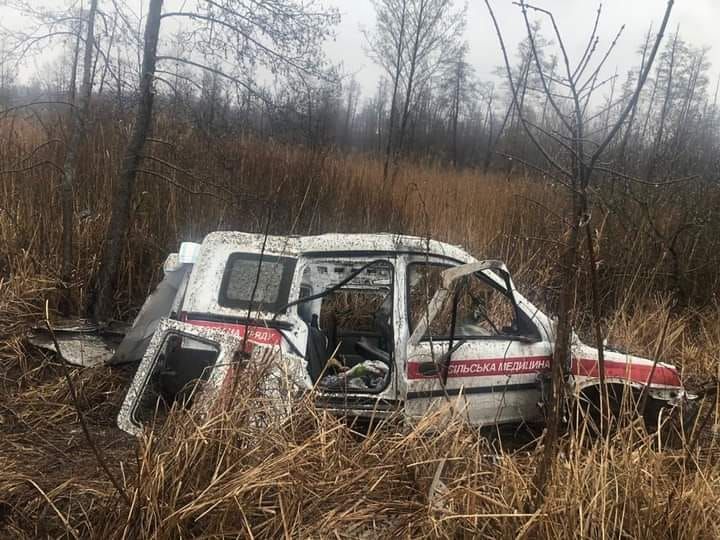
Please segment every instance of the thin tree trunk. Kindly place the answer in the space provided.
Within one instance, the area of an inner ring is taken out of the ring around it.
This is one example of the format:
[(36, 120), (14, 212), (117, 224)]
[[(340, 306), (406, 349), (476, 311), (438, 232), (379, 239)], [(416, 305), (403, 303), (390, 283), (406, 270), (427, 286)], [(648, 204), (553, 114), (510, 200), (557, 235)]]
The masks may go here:
[(138, 105), (134, 124), (122, 163), (120, 173), (114, 189), (110, 222), (107, 231), (95, 300), (92, 310), (95, 321), (107, 321), (112, 314), (112, 304), (123, 247), (129, 229), (131, 205), (135, 181), (143, 147), (151, 126), (154, 96), (153, 89), (153, 82), (156, 64), (157, 50), (163, 0), (150, 0), (144, 38), (144, 46)]
[(79, 58), (80, 42), (81, 38), (80, 37), (82, 30), (82, 23), (78, 22), (76, 34), (76, 38), (73, 55), (73, 61), (71, 69), (71, 77), (68, 90), (69, 92), (69, 102), (74, 104), (76, 97), (77, 74)]
[(61, 188), (62, 224), (62, 260), (61, 275), (64, 291), (60, 309), (65, 315), (69, 315), (69, 291), (68, 286), (72, 278), (73, 267), (74, 187), (76, 182), (78, 167), (78, 153), (81, 140), (86, 137), (86, 127), (92, 90), (93, 73), (92, 64), (95, 39), (94, 34), (94, 26), (98, 0), (91, 0), (90, 6), (87, 18), (87, 28), (83, 64), (83, 74), (79, 104), (71, 110), (72, 132), (67, 145), (63, 169), (63, 178)]
[(397, 97), (402, 67), (402, 60), (407, 11), (405, 2), (403, 2), (403, 9), (401, 17), (401, 24), (398, 45), (392, 95), (390, 107), (390, 114), (385, 156), (383, 171), (383, 190), (387, 191), (387, 185), (389, 172), (389, 168), (393, 147), (393, 138), (397, 104)]
[(511, 114), (515, 109), (515, 105), (512, 100), (503, 118), (503, 120), (498, 130), (497, 135), (493, 138), (491, 129), (488, 141), (488, 145), (485, 157), (484, 165), (483, 169), (484, 173), (488, 173), (492, 161), (492, 157), (503, 134)]
[[(557, 61), (554, 59), (551, 65), (551, 69), (547, 84), (548, 88), (548, 93), (552, 92), (552, 87), (555, 76), (555, 72)], [(542, 126), (546, 125), (546, 121), (547, 109), (549, 102), (549, 95), (545, 95), (542, 112), (540, 124)]]
[(424, 29), (423, 17), (426, 4), (421, 2), (417, 20), (415, 27), (415, 37), (413, 47), (411, 53), (410, 68), (408, 76), (400, 128), (398, 136), (398, 141), (396, 153), (402, 151), (407, 124), (409, 117), (410, 107), (412, 98), (412, 94), (414, 86), (414, 80), (417, 67), (420, 38), (421, 33)]
[(582, 203), (576, 190), (573, 194), (573, 219), (568, 238), (561, 255), (559, 273), (561, 288), (559, 297), (558, 318), (554, 331), (555, 345), (551, 367), (550, 398), (547, 402), (549, 406), (546, 414), (547, 426), (543, 439), (543, 453), (541, 461), (536, 470), (532, 485), (537, 489), (532, 498), (536, 509), (540, 507), (545, 495), (544, 491), (549, 479), (554, 461), (564, 397), (565, 372), (571, 360), (572, 331), (574, 314), (574, 295), (577, 273), (580, 223), (582, 219)]
[(483, 173), (487, 173), (491, 161), (494, 121), (494, 115), (492, 110), (492, 106), (494, 95), (494, 89), (492, 89), (488, 100), (485, 119), (483, 127), (483, 132), (486, 132), (487, 140), (485, 147), (485, 153), (483, 163)]
[(615, 74), (611, 84), (610, 92), (607, 103), (608, 103), (603, 126), (603, 137), (605, 137), (609, 131), (610, 121), (610, 117), (614, 100), (616, 83), (618, 74), (616, 69)]
[[(618, 165), (617, 170), (622, 171), (625, 169), (626, 151), (627, 146), (639, 107), (635, 106), (632, 110), (626, 126), (620, 146), (618, 157)], [(641, 74), (644, 69), (649, 46), (650, 45), (651, 33), (649, 28), (643, 48), (641, 65), (638, 74), (638, 86), (641, 82)], [(638, 140), (638, 145), (642, 143), (642, 139)]]
[(673, 73), (675, 66), (675, 58), (677, 47), (677, 43), (679, 35), (679, 27), (675, 35), (672, 46), (670, 56), (668, 67), (668, 76), (665, 94), (663, 104), (660, 115), (659, 124), (651, 156), (646, 173), (646, 179), (651, 180), (654, 174), (657, 162), (660, 158), (660, 148), (662, 144), (666, 119), (669, 114), (673, 80)]
[(102, 74), (101, 76), (97, 94), (101, 95), (103, 91), (106, 77), (109, 69), (110, 60), (111, 54), (111, 50), (114, 43), (116, 33), (117, 23), (117, 12), (113, 20), (113, 25), (111, 33), (108, 44), (107, 50), (104, 56), (104, 64)]
[(605, 356), (601, 317), (600, 294), (598, 285), (597, 268), (597, 255), (595, 249), (595, 238), (590, 217), (590, 205), (588, 200), (587, 191), (583, 189), (582, 194), (582, 203), (585, 209), (585, 226), (588, 261), (588, 274), (590, 279), (591, 291), (591, 300), (593, 319), (593, 330), (595, 339), (598, 358), (599, 375), (600, 385), (600, 401), (601, 423), (600, 428), (603, 429), (603, 422), (609, 420), (609, 395), (607, 389), (605, 373)]
[(350, 135), (350, 120), (352, 116), (353, 100), (353, 88), (352, 82), (348, 92), (347, 110), (346, 110), (345, 114), (342, 140), (343, 138), (343, 146), (349, 147)]
[(122, 116), (123, 110), (123, 102), (124, 100), (122, 88), (123, 74), (123, 66), (120, 55), (120, 51), (118, 49), (117, 58), (117, 62), (118, 70), (116, 82), (116, 105), (118, 114)]
[(463, 74), (463, 67), (461, 62), (458, 62), (456, 69), (456, 83), (455, 87), (453, 108), (452, 129), (453, 166), (458, 167), (458, 119), (459, 115), (461, 87)]
[(645, 114), (644, 119), (643, 126), (639, 136), (639, 141), (641, 145), (645, 142), (649, 123), (654, 106), (658, 88), (658, 81), (656, 77), (653, 83), (653, 88), (650, 95), (647, 110)]

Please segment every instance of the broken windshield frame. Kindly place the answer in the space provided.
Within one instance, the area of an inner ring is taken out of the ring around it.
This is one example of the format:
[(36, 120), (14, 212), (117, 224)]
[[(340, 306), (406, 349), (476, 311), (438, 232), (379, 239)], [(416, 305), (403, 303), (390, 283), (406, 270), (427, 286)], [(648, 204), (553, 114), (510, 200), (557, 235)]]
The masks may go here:
[[(457, 320), (457, 311), (461, 287), (456, 287), (453, 297), (453, 308), (451, 318), (450, 338), (447, 356), (447, 360), (443, 363), (442, 370), (442, 382), (444, 388), (446, 386), (449, 371), (449, 367), (452, 361), (452, 354), (454, 351), (454, 342)], [(467, 279), (462, 277), (464, 283), (467, 283)], [(462, 344), (462, 340), (458, 345), (458, 346)]]
[[(539, 338), (539, 333), (536, 327), (529, 319), (525, 320), (523, 317), (527, 317), (518, 305), (508, 272), (501, 268), (492, 268), (488, 270), (494, 273), (505, 282), (505, 289), (501, 286), (490, 277), (485, 274), (484, 271), (479, 271), (461, 278), (465, 280), (472, 276), (477, 277), (488, 284), (509, 299), (513, 305), (515, 331), (511, 333), (505, 332), (504, 329), (498, 329), (484, 310), (481, 314), (498, 334), (494, 336), (485, 336), (480, 338), (472, 337), (468, 337), (468, 339), (508, 339), (526, 342), (536, 342)], [(458, 309), (456, 304), (453, 309)], [(464, 286), (467, 286), (467, 282), (465, 281)]]
[[(445, 263), (430, 263), (428, 264), (446, 268), (442, 272), (452, 272), (452, 276), (446, 283), (449, 293), (455, 294), (456, 283), (460, 280), (464, 281), (470, 276), (474, 276), (490, 287), (509, 299), (512, 304), (515, 320), (522, 326), (522, 314), (515, 297), (509, 274), (503, 268), (491, 266), (469, 273), (458, 273), (458, 269), (468, 265), (453, 266)], [(526, 336), (522, 332), (514, 333), (504, 333), (494, 327), (497, 335), (481, 336), (462, 336), (464, 340), (485, 339), (521, 339), (525, 338), (534, 339), (536, 332), (530, 332)], [(408, 300), (407, 311), (410, 335), (414, 333), (420, 322), (414, 323), (409, 302)], [(451, 340), (451, 335), (430, 335), (426, 333), (420, 337), (420, 341), (431, 340)], [(501, 284), (484, 272), (488, 270), (492, 271), (505, 284)], [(413, 262), (408, 265), (408, 275), (412, 267), (418, 265), (428, 265), (424, 262)], [(406, 295), (409, 299), (411, 285), (408, 279), (406, 286)], [(432, 296), (445, 287), (441, 286), (435, 292)], [(496, 327), (492, 321), (488, 320), (491, 326)], [(488, 261), (492, 264), (497, 261)]]
[[(448, 349), (446, 353), (437, 361), (427, 362), (420, 366), (420, 370), (427, 375), (435, 374), (440, 376), (442, 386), (446, 387), (450, 364), (452, 361), (452, 354), (461, 346), (467, 342), (466, 338), (455, 342), (457, 321), (457, 313), (460, 295), (463, 286), (467, 286), (467, 275), (459, 278), (462, 282), (459, 286), (455, 286), (455, 290), (453, 294), (450, 331)], [(488, 322), (494, 327), (495, 326), (488, 318)]]
[[(520, 308), (515, 297), (509, 274), (506, 270), (502, 262), (495, 260), (484, 260), (451, 267), (442, 272), (442, 284), (435, 292), (428, 305), (428, 309), (411, 331), (411, 335), (408, 343), (414, 345), (424, 340), (430, 323), (437, 314), (448, 294), (453, 294), (456, 280), (465, 276), (474, 275), (508, 297), (512, 302), (518, 324), (526, 327), (529, 322), (530, 328), (519, 328), (519, 334), (504, 334), (497, 336), (463, 336), (463, 340), (488, 339), (509, 339), (527, 342), (534, 342), (540, 339), (540, 335), (537, 329)], [(493, 271), (505, 284), (505, 288), (491, 277), (484, 273), (488, 270)], [(449, 336), (435, 337), (433, 339), (448, 340)]]

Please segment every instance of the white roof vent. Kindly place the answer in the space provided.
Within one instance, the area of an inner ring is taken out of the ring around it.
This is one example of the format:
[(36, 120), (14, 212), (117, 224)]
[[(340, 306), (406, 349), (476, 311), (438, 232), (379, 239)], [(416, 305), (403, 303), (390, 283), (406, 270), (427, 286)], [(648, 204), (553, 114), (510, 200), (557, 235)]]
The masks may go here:
[(189, 242), (182, 242), (178, 254), (178, 262), (181, 264), (193, 264), (196, 262), (199, 251), (201, 245), (199, 243)]

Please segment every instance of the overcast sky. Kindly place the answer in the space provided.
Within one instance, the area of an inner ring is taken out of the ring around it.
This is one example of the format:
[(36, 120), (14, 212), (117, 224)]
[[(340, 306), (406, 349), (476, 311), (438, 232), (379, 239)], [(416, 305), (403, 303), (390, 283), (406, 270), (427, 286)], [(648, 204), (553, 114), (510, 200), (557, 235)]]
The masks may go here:
[[(637, 64), (638, 58), (635, 53), (650, 24), (658, 29), (667, 0), (604, 0), (602, 16), (598, 32), (602, 46), (607, 47), (623, 23), (626, 27), (617, 48), (607, 64), (607, 76), (616, 70), (622, 75)], [(336, 62), (342, 62), (346, 72), (355, 73), (366, 97), (374, 92), (381, 71), (365, 56), (362, 28), (372, 30), (375, 20), (374, 10), (369, 0), (324, 0), (330, 4), (338, 7), (342, 15), (342, 21), (338, 27), (336, 40), (327, 46), (328, 55)], [(681, 36), (694, 45), (711, 47), (709, 58), (712, 63), (712, 89), (720, 69), (720, 32), (717, 27), (720, 20), (720, 0), (676, 0), (670, 24), (670, 33), (679, 25)], [(482, 81), (492, 79), (492, 71), (501, 61), (499, 45), (483, 0), (469, 0), (466, 38), (470, 46), (470, 59)], [(571, 56), (575, 58), (582, 54), (593, 23), (598, 0), (534, 0), (537, 5), (550, 9), (554, 12)], [(512, 0), (491, 0), (503, 32), (509, 52), (514, 53), (518, 42), (525, 36), (524, 24), (518, 8), (512, 4)], [(0, 1), (0, 20), (4, 26), (17, 28), (21, 21)], [(127, 0), (127, 4), (137, 6), (139, 12), (147, 7), (147, 0)], [(59, 6), (65, 4), (65, 0), (38, 0), (45, 6)], [(179, 6), (184, 0), (165, 0), (165, 9), (169, 10)], [(462, 5), (462, 0), (456, 0), (456, 5)], [(546, 36), (551, 29), (546, 25)]]
[[(603, 0), (602, 15), (598, 32), (602, 45), (608, 46), (621, 26), (626, 25), (621, 39), (607, 64), (608, 71), (623, 73), (637, 64), (638, 58), (635, 53), (651, 23), (656, 30), (660, 26), (667, 0)], [(336, 42), (328, 48), (332, 57), (343, 62), (348, 71), (355, 72), (365, 91), (371, 93), (381, 72), (364, 54), (361, 27), (372, 29), (374, 22), (374, 10), (369, 0), (332, 0), (342, 13), (342, 21), (338, 29)], [(709, 57), (712, 64), (711, 73), (716, 77), (720, 70), (720, 0), (676, 0), (670, 22), (672, 33), (679, 24), (681, 36), (694, 45), (711, 47)], [(470, 45), (470, 59), (482, 80), (492, 79), (492, 70), (502, 62), (498, 41), (483, 0), (469, 0), (466, 38)], [(592, 27), (599, 2), (594, 0), (534, 0), (534, 4), (552, 10), (568, 48), (568, 54), (576, 58), (583, 52)], [(526, 34), (523, 20), (518, 7), (512, 4), (512, 0), (491, 0), (509, 53), (514, 53), (516, 45)], [(545, 34), (549, 36), (551, 28), (547, 25)], [(463, 4), (456, 0), (456, 5)]]

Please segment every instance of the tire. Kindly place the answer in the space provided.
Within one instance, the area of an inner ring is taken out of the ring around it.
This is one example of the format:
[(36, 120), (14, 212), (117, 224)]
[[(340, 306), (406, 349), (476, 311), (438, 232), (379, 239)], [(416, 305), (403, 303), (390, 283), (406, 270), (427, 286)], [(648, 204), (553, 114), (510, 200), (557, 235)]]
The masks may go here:
[[(638, 391), (632, 387), (620, 384), (607, 384), (608, 402), (608, 407), (606, 415), (601, 411), (600, 396), (600, 385), (594, 385), (583, 389), (577, 399), (573, 399), (569, 407), (571, 427), (576, 433), (586, 429), (591, 436), (595, 437), (614, 433), (623, 422), (637, 418), (636, 413), (640, 395)], [(648, 399), (646, 411), (650, 413), (645, 415), (645, 427), (650, 430), (654, 419), (656, 425), (657, 415), (655, 404), (651, 407), (650, 402), (655, 400)]]

